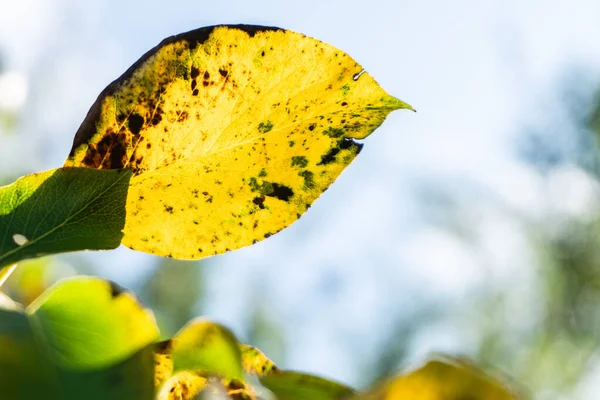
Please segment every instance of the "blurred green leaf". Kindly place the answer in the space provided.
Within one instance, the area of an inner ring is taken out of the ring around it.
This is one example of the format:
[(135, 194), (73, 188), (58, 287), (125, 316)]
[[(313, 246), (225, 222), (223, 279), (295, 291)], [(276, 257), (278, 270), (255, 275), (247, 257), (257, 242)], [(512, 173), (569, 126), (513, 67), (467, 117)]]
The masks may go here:
[(0, 392), (4, 399), (32, 399), (36, 398), (53, 399), (147, 399), (152, 396), (154, 374), (150, 344), (158, 338), (158, 331), (151, 312), (139, 305), (133, 296), (111, 283), (98, 278), (83, 277), (60, 282), (24, 310), (4, 299), (0, 311)]
[(283, 371), (263, 376), (260, 380), (263, 385), (274, 393), (279, 400), (327, 400), (346, 398), (354, 393), (353, 389), (339, 383), (315, 376), (307, 374), (289, 371)]
[(152, 357), (153, 353), (151, 346), (147, 346), (125, 360), (109, 367), (87, 371), (61, 370), (59, 378), (61, 394), (58, 398), (96, 400), (116, 399), (131, 400), (136, 399), (145, 400), (152, 399), (154, 394)]
[(132, 293), (125, 291), (114, 283), (97, 278), (79, 277), (64, 280), (50, 289), (28, 307), (27, 311), (47, 346), (53, 362), (64, 367), (80, 369), (103, 367), (124, 359), (140, 349), (157, 340), (159, 336), (159, 332), (151, 312), (140, 305)]
[(243, 376), (240, 350), (235, 336), (227, 329), (217, 324), (201, 319), (191, 321), (179, 331), (172, 341), (172, 356), (175, 372), (182, 371), (200, 371), (207, 373), (216, 374), (224, 378), (241, 380)]
[(2, 286), (3, 291), (16, 301), (26, 306), (30, 304), (38, 298), (50, 287), (62, 279), (75, 275), (80, 268), (80, 264), (76, 268), (70, 264), (60, 260), (56, 257), (43, 257), (39, 258), (27, 260), (18, 263), (18, 267), (10, 276)]
[(125, 203), (131, 172), (127, 170), (117, 170), (107, 171), (82, 168), (62, 168), (24, 176), (12, 184), (0, 188), (0, 269), (21, 260), (57, 253), (90, 249), (112, 249), (119, 246), (125, 221)]
[(206, 398), (213, 399), (216, 394), (238, 400), (255, 399), (255, 389), (243, 381), (241, 353), (240, 348), (233, 334), (227, 329), (217, 324), (203, 320), (196, 320), (189, 323), (171, 340), (159, 343), (155, 348), (155, 379), (159, 400), (190, 400), (200, 398)]
[(49, 361), (37, 345), (31, 323), (24, 311), (10, 303), (10, 299), (4, 298), (3, 303), (0, 308), (0, 397), (10, 399), (21, 400), (43, 398), (58, 399), (58, 383), (54, 378), (55, 371)]

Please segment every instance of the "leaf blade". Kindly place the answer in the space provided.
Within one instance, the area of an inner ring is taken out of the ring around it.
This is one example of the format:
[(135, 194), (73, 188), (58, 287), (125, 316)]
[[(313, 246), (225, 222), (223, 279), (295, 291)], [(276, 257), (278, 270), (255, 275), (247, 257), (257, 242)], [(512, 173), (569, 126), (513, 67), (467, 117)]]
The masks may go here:
[(120, 291), (108, 282), (97, 278), (75, 278), (58, 283), (25, 310), (5, 299), (0, 303), (0, 392), (4, 398), (19, 399), (41, 398), (48, 399), (145, 399), (152, 397), (154, 389), (153, 347), (148, 345), (155, 340), (158, 333), (151, 314), (146, 311), (128, 294)]
[(27, 311), (38, 335), (43, 341), (54, 364), (66, 369), (83, 370), (91, 370), (111, 365), (124, 360), (157, 340), (159, 336), (158, 328), (151, 312), (140, 304), (132, 293), (128, 292), (111, 282), (98, 278), (82, 276), (63, 280), (49, 289), (28, 307)]
[(125, 205), (131, 171), (104, 171), (81, 168), (61, 168), (22, 177), (14, 183), (0, 188), (0, 268), (21, 260), (62, 252), (92, 249), (111, 249), (119, 246), (125, 221)]
[(342, 384), (309, 374), (290, 371), (281, 371), (261, 377), (260, 382), (276, 395), (277, 399), (284, 400), (330, 400), (346, 398), (354, 394), (354, 390)]
[(204, 374), (216, 374), (227, 380), (233, 379), (242, 380), (243, 375), (241, 355), (237, 340), (231, 331), (220, 325), (201, 318), (191, 321), (182, 328), (172, 340), (171, 356), (173, 361), (173, 372), (186, 371), (194, 372), (198, 371)]
[(105, 169), (128, 167), (134, 171), (127, 203), (127, 215), (123, 244), (133, 249), (183, 259), (195, 259), (250, 245), (271, 236), (298, 219), (356, 156), (363, 146), (354, 139), (363, 139), (379, 126), (391, 111), (409, 106), (387, 94), (358, 63), (334, 47), (297, 33), (276, 28), (240, 26), (217, 26), (204, 28), (167, 39), (144, 56), (100, 95), (77, 134), (66, 165)]
[(438, 400), (467, 398), (480, 400), (515, 400), (521, 398), (511, 392), (501, 383), (493, 379), (473, 366), (460, 360), (444, 357), (444, 359), (435, 359), (428, 362), (421, 368), (393, 379), (366, 393), (359, 395), (355, 399), (368, 400), (381, 400), (410, 399), (417, 398), (425, 400)]

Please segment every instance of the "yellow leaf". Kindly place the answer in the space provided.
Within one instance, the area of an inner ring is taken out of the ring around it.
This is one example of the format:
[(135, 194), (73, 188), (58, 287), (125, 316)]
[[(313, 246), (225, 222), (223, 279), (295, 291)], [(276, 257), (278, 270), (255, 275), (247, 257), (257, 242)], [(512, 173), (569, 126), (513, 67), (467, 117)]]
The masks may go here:
[(197, 372), (183, 371), (173, 376), (166, 381), (160, 390), (157, 395), (157, 399), (162, 400), (191, 400), (196, 399), (198, 394), (203, 390), (207, 383), (207, 379)]
[(208, 27), (169, 38), (147, 53), (122, 76), (103, 91), (77, 132), (71, 153), (65, 165), (105, 169), (130, 168), (134, 172), (127, 199), (127, 216), (122, 243), (133, 249), (183, 259), (196, 259), (249, 245), (268, 237), (296, 221), (357, 155), (363, 145), (354, 139), (363, 139), (381, 124), (392, 110), (411, 107), (389, 95), (347, 54), (329, 45), (297, 33), (276, 28), (241, 26)]
[(260, 376), (266, 376), (272, 373), (280, 372), (279, 368), (260, 350), (252, 346), (244, 344), (239, 344), (242, 360), (242, 365), (245, 373)]
[(424, 366), (408, 374), (394, 379), (371, 392), (358, 396), (357, 399), (370, 400), (458, 400), (462, 399), (483, 400), (513, 400), (518, 398), (509, 392), (504, 386), (468, 364), (456, 360), (446, 361), (435, 360), (429, 362)]
[(156, 344), (154, 348), (154, 385), (157, 390), (161, 387), (166, 380), (172, 376), (174, 367), (171, 354), (172, 350), (172, 343), (170, 339)]

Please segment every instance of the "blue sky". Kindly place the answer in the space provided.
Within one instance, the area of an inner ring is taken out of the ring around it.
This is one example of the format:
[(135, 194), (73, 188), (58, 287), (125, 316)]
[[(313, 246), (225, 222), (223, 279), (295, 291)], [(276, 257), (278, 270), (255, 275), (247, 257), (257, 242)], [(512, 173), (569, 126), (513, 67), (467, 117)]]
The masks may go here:
[[(453, 321), (435, 325), (414, 344), (410, 358), (418, 363), (426, 353), (438, 351), (470, 352), (468, 336), (478, 332), (462, 329), (461, 319), (470, 313), (468, 297), (481, 288), (502, 288), (516, 281), (528, 282), (530, 260), (520, 227), (491, 211), (473, 222), (480, 234), (478, 252), (427, 219), (417, 188), (424, 182), (464, 194), (476, 184), (529, 217), (542, 219), (550, 211), (586, 214), (586, 200), (597, 191), (584, 172), (572, 167), (547, 178), (538, 175), (514, 155), (524, 127), (573, 129), (560, 106), (554, 85), (570, 67), (582, 65), (591, 71), (600, 68), (600, 1), (438, 1), (243, 1), (215, 2), (178, 0), (137, 2), (88, 0), (3, 0), (0, 4), (0, 45), (6, 70), (20, 77), (15, 96), (27, 86), (27, 99), (21, 109), (16, 133), (0, 136), (0, 170), (22, 174), (60, 166), (69, 150), (74, 132), (101, 90), (164, 37), (202, 26), (224, 23), (250, 23), (279, 26), (308, 34), (346, 51), (365, 67), (387, 91), (414, 106), (419, 113), (399, 112), (392, 114), (381, 128), (366, 140), (361, 155), (301, 220), (285, 231), (255, 246), (212, 259), (209, 271), (211, 290), (207, 315), (242, 332), (249, 301), (258, 293), (272, 305), (272, 311), (289, 335), (287, 367), (318, 373), (350, 383), (360, 382), (356, 365), (373, 355), (381, 338), (376, 333), (390, 325), (389, 315), (410, 315), (423, 303), (439, 301), (462, 305)], [(98, 272), (127, 286), (152, 269), (155, 258), (122, 249), (95, 258), (102, 267)], [(528, 310), (514, 310), (523, 322), (528, 319)], [(474, 205), (486, 211), (489, 206), (482, 202)]]

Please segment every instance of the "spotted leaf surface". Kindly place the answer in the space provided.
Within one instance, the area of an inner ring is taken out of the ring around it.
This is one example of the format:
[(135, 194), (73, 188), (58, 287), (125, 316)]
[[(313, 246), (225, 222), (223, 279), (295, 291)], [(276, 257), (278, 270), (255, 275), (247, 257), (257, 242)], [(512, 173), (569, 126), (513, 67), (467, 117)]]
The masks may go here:
[(172, 341), (172, 349), (173, 371), (200, 371), (212, 374), (217, 374), (228, 379), (241, 379), (243, 371), (240, 350), (234, 335), (225, 327), (203, 319), (199, 319), (191, 321), (179, 331)]
[(244, 344), (240, 344), (243, 368), (245, 373), (260, 376), (266, 376), (280, 371), (278, 367), (261, 351), (255, 347)]
[(212, 396), (214, 391), (223, 395), (227, 394), (227, 398), (251, 400), (256, 398), (254, 388), (245, 382), (243, 374), (241, 348), (232, 332), (220, 325), (203, 319), (197, 319), (189, 322), (172, 339), (158, 344), (155, 348), (155, 386), (160, 400), (190, 400), (198, 398), (200, 392), (208, 398), (221, 398)]
[(297, 220), (358, 154), (363, 144), (356, 141), (364, 138), (380, 125), (392, 110), (411, 107), (387, 94), (362, 67), (345, 53), (329, 45), (301, 34), (276, 28), (252, 26), (219, 26), (200, 29), (169, 38), (147, 53), (122, 76), (103, 91), (80, 127), (65, 165), (105, 169), (130, 168), (133, 172), (127, 200), (123, 243), (132, 249), (184, 259), (196, 259), (249, 245), (272, 235)]

